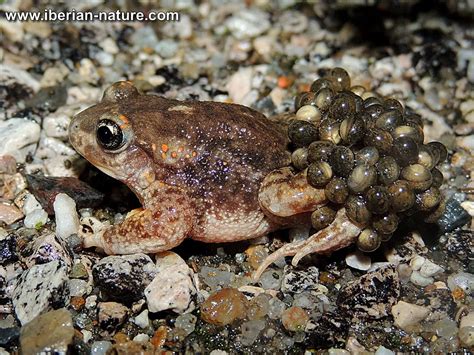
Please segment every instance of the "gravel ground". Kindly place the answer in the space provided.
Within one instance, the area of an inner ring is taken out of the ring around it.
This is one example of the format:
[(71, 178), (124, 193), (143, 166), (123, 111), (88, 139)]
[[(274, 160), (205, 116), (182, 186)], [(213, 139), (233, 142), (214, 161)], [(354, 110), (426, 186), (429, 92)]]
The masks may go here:
[[(470, 1), (405, 1), (403, 6), (396, 1), (369, 1), (367, 6), (356, 5), (361, 1), (322, 1), (310, 5), (291, 0), (221, 1), (162, 0), (160, 9), (180, 12), (180, 22), (8, 22), (0, 16), (0, 353), (34, 354), (39, 352), (101, 354), (172, 352), (183, 353), (343, 353), (365, 351), (378, 354), (401, 352), (471, 353), (474, 348), (474, 274), (472, 221), (474, 182), (474, 33), (472, 25), (474, 9)], [(119, 222), (139, 203), (127, 188), (97, 170), (77, 154), (68, 142), (67, 129), (73, 115), (99, 101), (105, 88), (117, 80), (130, 80), (143, 92), (179, 99), (207, 100), (241, 103), (270, 116), (294, 111), (294, 95), (308, 90), (311, 83), (335, 66), (346, 68), (353, 82), (383, 96), (396, 98), (423, 117), (425, 141), (440, 140), (449, 150), (447, 162), (439, 167), (446, 181), (442, 189), (449, 211), (440, 229), (407, 223), (386, 246), (365, 255), (352, 246), (329, 255), (306, 258), (295, 269), (287, 259), (272, 264), (255, 285), (249, 277), (265, 257), (288, 241), (288, 232), (280, 232), (248, 242), (210, 245), (187, 241), (172, 252), (151, 255), (105, 256), (92, 250), (83, 250), (78, 232), (92, 233), (104, 225)], [(54, 9), (152, 11), (158, 6), (121, 1), (106, 5), (99, 1), (67, 2)], [(5, 11), (38, 9), (29, 1), (8, 1), (0, 5), (0, 15)]]

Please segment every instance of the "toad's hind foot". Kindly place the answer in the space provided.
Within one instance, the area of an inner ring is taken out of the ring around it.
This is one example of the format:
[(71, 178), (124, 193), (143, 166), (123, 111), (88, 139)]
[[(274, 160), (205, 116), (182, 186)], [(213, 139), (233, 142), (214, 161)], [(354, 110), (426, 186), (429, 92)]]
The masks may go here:
[(352, 244), (355, 239), (359, 234), (361, 229), (350, 221), (347, 217), (344, 209), (340, 209), (337, 214), (333, 223), (324, 229), (317, 232), (304, 241), (296, 241), (285, 245), (267, 257), (260, 265), (253, 275), (254, 283), (258, 280), (267, 267), (280, 258), (287, 256), (293, 256), (292, 265), (296, 266), (301, 259), (305, 256), (314, 253), (323, 254), (338, 250)]

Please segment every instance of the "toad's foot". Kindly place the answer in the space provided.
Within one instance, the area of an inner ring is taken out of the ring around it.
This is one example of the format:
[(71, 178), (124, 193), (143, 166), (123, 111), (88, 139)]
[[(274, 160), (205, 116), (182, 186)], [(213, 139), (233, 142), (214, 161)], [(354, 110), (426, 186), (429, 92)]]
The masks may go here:
[(194, 222), (194, 210), (189, 199), (176, 188), (160, 184), (154, 184), (147, 193), (150, 195), (151, 203), (146, 205), (143, 210), (138, 209), (130, 212), (122, 223), (112, 226), (93, 235), (85, 236), (83, 243), (84, 248), (99, 247), (107, 254), (154, 253), (171, 249), (182, 242), (192, 229)]
[(288, 256), (294, 256), (292, 260), (292, 265), (296, 266), (303, 257), (312, 253), (316, 253), (323, 254), (338, 250), (352, 244), (359, 234), (361, 229), (350, 221), (346, 216), (345, 209), (341, 208), (338, 212), (335, 219), (332, 224), (312, 235), (306, 240), (293, 242), (285, 245), (269, 256), (263, 261), (253, 275), (254, 282), (258, 281), (261, 275), (270, 264), (283, 257)]

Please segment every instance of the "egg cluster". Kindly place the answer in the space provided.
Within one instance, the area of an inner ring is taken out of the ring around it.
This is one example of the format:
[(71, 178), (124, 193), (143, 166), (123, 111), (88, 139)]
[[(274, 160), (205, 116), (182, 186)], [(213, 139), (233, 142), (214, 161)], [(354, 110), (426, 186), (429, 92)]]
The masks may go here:
[(422, 214), (427, 222), (434, 222), (443, 210), (442, 196), (439, 189), (443, 181), (443, 174), (435, 167), (447, 158), (447, 151), (444, 145), (438, 142), (424, 143), (423, 122), (419, 115), (404, 108), (400, 102), (391, 98), (382, 98), (360, 86), (351, 86), (351, 79), (343, 68), (333, 68), (326, 77), (313, 81), (309, 92), (300, 93), (295, 100), (296, 113), (288, 128), (288, 135), (293, 147), (292, 164), (298, 171), (306, 171), (308, 183), (316, 188), (323, 189), (329, 204), (314, 211), (311, 218), (313, 228), (317, 230), (323, 229), (333, 221), (339, 208), (343, 206), (349, 219), (363, 228), (357, 240), (357, 245), (360, 250), (368, 252), (376, 250), (383, 241), (388, 241), (404, 217), (417, 213)]

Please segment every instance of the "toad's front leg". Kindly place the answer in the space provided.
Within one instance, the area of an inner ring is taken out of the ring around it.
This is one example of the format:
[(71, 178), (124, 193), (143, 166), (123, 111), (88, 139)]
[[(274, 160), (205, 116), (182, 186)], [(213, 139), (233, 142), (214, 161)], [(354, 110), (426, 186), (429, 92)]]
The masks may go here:
[(84, 248), (95, 247), (100, 247), (108, 254), (130, 254), (139, 252), (146, 253), (153, 253), (168, 250), (180, 244), (192, 230), (195, 220), (193, 204), (183, 191), (175, 187), (169, 186), (159, 182), (155, 182), (141, 195), (146, 197), (143, 210), (131, 212), (122, 223), (110, 227), (92, 236), (84, 237)]
[[(293, 174), (289, 168), (282, 168), (271, 173), (264, 179), (259, 194), (259, 201), (262, 208), (268, 213), (282, 217), (289, 217), (314, 210), (327, 202), (325, 197), (324, 190), (314, 188), (308, 185), (304, 173)], [(265, 259), (260, 265), (253, 276), (254, 280), (258, 280), (261, 275), (269, 265), (280, 258), (287, 256), (293, 256), (292, 264), (296, 266), (300, 259), (311, 253), (329, 253), (347, 246), (354, 242), (362, 229), (350, 221), (346, 216), (345, 209), (341, 208), (337, 213), (333, 222), (325, 228), (311, 235), (308, 239), (295, 241), (285, 245)]]

